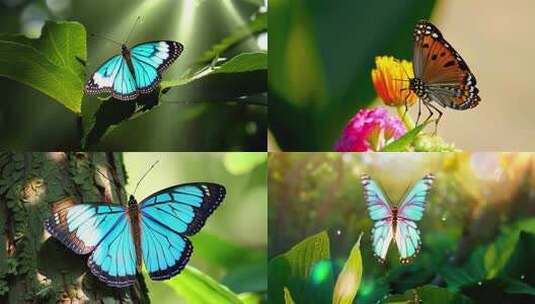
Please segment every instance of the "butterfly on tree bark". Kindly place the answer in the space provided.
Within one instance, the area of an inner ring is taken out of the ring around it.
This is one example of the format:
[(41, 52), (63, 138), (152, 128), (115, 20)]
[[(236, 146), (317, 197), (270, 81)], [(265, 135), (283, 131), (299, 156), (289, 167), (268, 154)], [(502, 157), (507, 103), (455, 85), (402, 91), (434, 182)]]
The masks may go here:
[(193, 247), (188, 237), (197, 233), (203, 226), (207, 218), (222, 202), (226, 194), (224, 186), (211, 183), (190, 183), (169, 187), (151, 195), (138, 203), (131, 195), (127, 207), (99, 202), (78, 204), (70, 197), (53, 205), (52, 214), (45, 222), (45, 227), (48, 232), (77, 254), (91, 254), (88, 260), (88, 266), (93, 274), (108, 285), (114, 287), (125, 287), (133, 284), (143, 263), (152, 280), (163, 280), (168, 279), (180, 273), (187, 263), (192, 253)]
[(476, 86), (476, 79), (465, 62), (459, 54), (443, 37), (440, 31), (429, 21), (422, 20), (417, 23), (413, 32), (414, 41), (413, 62), (414, 78), (409, 78), (409, 90), (419, 97), (419, 102), (417, 123), (421, 115), (421, 104), (425, 106), (429, 112), (428, 121), (436, 111), (439, 115), (435, 123), (435, 130), (443, 114), (435, 105), (445, 108), (450, 108), (458, 110), (464, 110), (472, 108), (478, 105), (481, 99), (478, 95), (479, 91)]

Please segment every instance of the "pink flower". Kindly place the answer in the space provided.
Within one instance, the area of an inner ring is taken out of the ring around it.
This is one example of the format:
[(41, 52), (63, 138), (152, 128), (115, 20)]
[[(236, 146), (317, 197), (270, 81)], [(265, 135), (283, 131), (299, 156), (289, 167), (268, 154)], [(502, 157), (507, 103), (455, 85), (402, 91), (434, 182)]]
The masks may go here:
[(399, 138), (407, 132), (402, 122), (398, 119), (389, 115), (386, 109), (382, 108), (377, 108), (373, 109), (361, 109), (349, 122), (346, 126), (341, 137), (336, 144), (335, 151), (342, 152), (357, 152), (378, 151), (390, 143)]

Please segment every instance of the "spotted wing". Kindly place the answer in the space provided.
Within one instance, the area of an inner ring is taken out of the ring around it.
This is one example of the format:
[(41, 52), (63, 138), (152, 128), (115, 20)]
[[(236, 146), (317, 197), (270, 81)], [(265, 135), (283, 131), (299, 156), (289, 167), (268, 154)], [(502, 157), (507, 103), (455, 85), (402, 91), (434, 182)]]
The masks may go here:
[(192, 251), (192, 246), (186, 236), (195, 234), (202, 228), (207, 218), (221, 203), (225, 196), (225, 188), (221, 185), (210, 183), (191, 183), (174, 186), (160, 191), (144, 199), (140, 204), (140, 208), (142, 227), (142, 247), (144, 263), (152, 279), (159, 280), (167, 279), (179, 273), (185, 266), (188, 261)]
[(472, 108), (478, 105), (481, 99), (478, 95), (479, 91), (476, 86), (476, 79), (463, 59), (447, 41), (443, 37), (441, 33), (433, 24), (428, 21), (421, 21), (416, 24), (413, 34), (414, 40), (413, 66), (415, 77), (423, 80), (426, 87), (426, 91), (430, 98), (443, 106), (461, 110)]

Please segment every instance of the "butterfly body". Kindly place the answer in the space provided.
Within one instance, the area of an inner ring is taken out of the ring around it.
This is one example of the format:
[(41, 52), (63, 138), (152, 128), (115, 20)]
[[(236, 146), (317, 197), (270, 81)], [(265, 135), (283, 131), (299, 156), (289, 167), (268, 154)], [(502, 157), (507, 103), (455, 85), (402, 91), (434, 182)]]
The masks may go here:
[(225, 187), (211, 183), (192, 183), (169, 187), (151, 195), (139, 203), (131, 195), (127, 207), (104, 203), (86, 203), (78, 204), (72, 199), (66, 199), (54, 204), (51, 217), (45, 221), (45, 227), (48, 232), (77, 254), (91, 254), (87, 263), (92, 273), (111, 287), (125, 287), (133, 284), (143, 264), (150, 277), (155, 280), (169, 279), (180, 272), (185, 266), (191, 255), (193, 248), (190, 241), (187, 237), (197, 233), (203, 226), (207, 217), (218, 207), (225, 197)]
[(372, 237), (373, 252), (380, 262), (384, 264), (390, 243), (394, 241), (400, 253), (400, 263), (408, 263), (419, 253), (421, 244), (420, 233), (417, 227), (416, 222), (422, 219), (426, 202), (426, 198), (431, 186), (433, 179), (433, 175), (429, 174), (419, 180), (403, 198), (399, 207), (391, 207), (388, 198), (376, 182), (366, 175), (361, 176), (361, 181), (364, 191), (364, 198), (368, 208), (369, 215), (373, 222)]
[[(409, 89), (419, 97), (419, 101), (425, 105), (429, 112), (428, 120), (433, 114), (432, 109), (440, 113), (436, 123), (438, 123), (443, 112), (436, 108), (435, 104), (445, 108), (450, 108), (458, 110), (464, 110), (472, 108), (478, 105), (481, 99), (478, 95), (479, 91), (476, 86), (476, 80), (466, 63), (459, 54), (443, 37), (442, 33), (430, 21), (422, 20), (417, 23), (413, 32), (414, 41), (413, 66), (414, 78), (409, 79)], [(421, 109), (418, 114), (418, 118), (420, 117)]]
[(112, 97), (119, 100), (132, 100), (137, 98), (141, 94), (147, 94), (152, 92), (159, 84), (161, 80), (161, 74), (179, 57), (183, 50), (183, 45), (174, 41), (163, 40), (140, 43), (129, 49), (124, 43), (121, 47), (121, 54), (110, 58), (96, 70), (87, 82), (85, 88), (86, 95), (94, 95), (102, 93), (111, 93)]

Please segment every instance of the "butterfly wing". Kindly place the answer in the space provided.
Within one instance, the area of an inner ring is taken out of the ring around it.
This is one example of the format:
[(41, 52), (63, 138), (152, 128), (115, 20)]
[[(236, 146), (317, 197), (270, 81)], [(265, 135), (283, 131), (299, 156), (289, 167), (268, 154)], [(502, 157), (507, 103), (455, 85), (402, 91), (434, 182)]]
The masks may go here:
[(174, 186), (160, 191), (148, 197), (140, 203), (142, 234), (141, 246), (145, 265), (152, 279), (159, 280), (167, 279), (179, 273), (185, 266), (188, 261), (192, 251), (191, 243), (185, 236), (193, 235), (201, 229), (209, 215), (218, 207), (225, 197), (225, 188), (221, 185), (210, 183), (192, 183)]
[(434, 178), (433, 174), (428, 174), (421, 179), (419, 179), (405, 196), (398, 210), (398, 218), (402, 218), (413, 221), (419, 221), (423, 217), (423, 213), (425, 209), (426, 202), (427, 196), (431, 188)]
[(110, 58), (96, 70), (86, 83), (85, 90), (86, 94), (90, 95), (94, 95), (102, 93), (111, 93), (113, 89), (115, 77), (116, 77), (118, 73), (120, 68), (124, 61), (122, 55), (118, 55)]
[(434, 178), (433, 174), (427, 174), (427, 175), (415, 183), (415, 184), (405, 196), (398, 210), (395, 235), (395, 239), (400, 255), (400, 259), (401, 263), (409, 263), (419, 252), (421, 245), (420, 233), (415, 222), (421, 220), (425, 208), (427, 196), (431, 188)]
[(396, 225), (395, 238), (395, 242), (399, 251), (400, 255), (400, 263), (408, 263), (419, 253), (421, 245), (420, 233), (415, 222), (406, 219), (398, 218)]
[(118, 222), (122, 218), (125, 216), (125, 211), (121, 206), (97, 203), (91, 204), (76, 204), (75, 200), (71, 198), (67, 198), (54, 204), (52, 208), (52, 216), (45, 221), (45, 228), (49, 233), (77, 254), (87, 254), (91, 252)]
[(118, 55), (111, 58), (102, 65), (92, 76), (87, 82), (85, 90), (87, 95), (93, 95), (105, 92), (107, 93), (111, 93), (113, 97), (119, 100), (133, 100), (139, 96), (139, 92), (137, 88), (136, 80), (128, 67), (126, 59), (122, 55)]
[(361, 180), (364, 192), (364, 198), (368, 207), (368, 210), (370, 217), (374, 222), (374, 226), (372, 230), (372, 244), (374, 253), (378, 258), (380, 262), (384, 262), (388, 249), (393, 237), (393, 229), (392, 222), (393, 224), (392, 210), (389, 204), (386, 196), (376, 182), (366, 175), (362, 175)]
[(53, 205), (52, 210), (52, 216), (45, 221), (45, 227), (48, 232), (77, 254), (87, 254), (93, 252), (88, 261), (88, 265), (93, 274), (109, 285), (119, 287), (131, 285), (135, 278), (136, 270), (136, 255), (130, 231), (130, 225), (125, 210), (122, 206), (100, 203), (76, 204), (73, 198), (67, 198)]
[(137, 268), (136, 267), (136, 252), (134, 242), (132, 235), (131, 222), (126, 216), (122, 216), (118, 221), (105, 238), (101, 241), (93, 252), (88, 261), (88, 265), (94, 275), (109, 286), (118, 287), (125, 287), (133, 284), (136, 279)]
[(415, 77), (424, 80), (426, 87), (426, 91), (431, 99), (446, 107), (462, 110), (477, 106), (481, 99), (478, 95), (479, 91), (476, 86), (476, 79), (463, 59), (443, 37), (441, 33), (434, 25), (427, 21), (421, 21), (416, 24), (413, 32), (414, 40), (413, 65)]
[(136, 84), (139, 90), (143, 93), (149, 93), (158, 85), (161, 79), (161, 74), (179, 57), (183, 50), (183, 45), (174, 41), (153, 41), (139, 44), (135, 46), (131, 49), (131, 57), (132, 63), (136, 77)]

